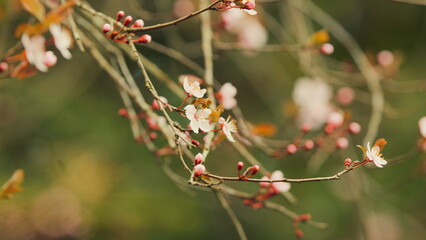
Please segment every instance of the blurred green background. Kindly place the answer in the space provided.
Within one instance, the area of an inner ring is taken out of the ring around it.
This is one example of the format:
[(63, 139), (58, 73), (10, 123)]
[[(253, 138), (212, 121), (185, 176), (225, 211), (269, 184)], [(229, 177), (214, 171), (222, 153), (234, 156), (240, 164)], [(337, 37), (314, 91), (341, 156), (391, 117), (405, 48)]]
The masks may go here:
[[(124, 239), (238, 239), (233, 224), (212, 193), (201, 191), (184, 191), (168, 178), (145, 147), (133, 141), (128, 121), (117, 114), (117, 109), (124, 107), (113, 82), (86, 53), (81, 53), (75, 45), (72, 60), (59, 59), (59, 63), (47, 73), (21, 80), (4, 78), (0, 80), (0, 183), (5, 182), (17, 168), (25, 169), (24, 191), (17, 193), (13, 200), (0, 200), (0, 239), (8, 240), (35, 239), (91, 239), (95, 240)], [(381, 168), (366, 168), (355, 171), (334, 182), (293, 184), (291, 191), (299, 201), (294, 205), (278, 197), (278, 201), (296, 212), (312, 214), (315, 220), (328, 223), (329, 227), (323, 230), (308, 226), (301, 226), (307, 239), (426, 239), (426, 167), (424, 153)], [(351, 33), (363, 49), (373, 55), (382, 50), (400, 51), (404, 57), (399, 74), (392, 80), (403, 83), (426, 78), (426, 7), (381, 0), (334, 1), (318, 0), (314, 2), (331, 15)], [(291, 118), (283, 112), (283, 104), (290, 100), (294, 81), (303, 74), (294, 58), (289, 53), (270, 53), (244, 54), (233, 51), (215, 51), (215, 76), (221, 82), (232, 82), (238, 89), (237, 99), (248, 119), (254, 123), (271, 122), (279, 127), (277, 138), (292, 139), (297, 132)], [(383, 152), (388, 160), (414, 149), (418, 138), (417, 120), (426, 115), (426, 88), (424, 79), (414, 91), (385, 91), (389, 108), (379, 132), (379, 137), (384, 137), (390, 142)], [(231, 205), (240, 219), (250, 239), (295, 239), (291, 220), (285, 216), (268, 210), (253, 210), (245, 206), (238, 200), (231, 200)], [(260, 152), (252, 151), (270, 169), (282, 169), (288, 178), (332, 175), (343, 167), (342, 159), (348, 156), (357, 160), (363, 153), (352, 147), (332, 154), (317, 173), (307, 172), (306, 167), (310, 154), (301, 154), (282, 160), (271, 160)], [(113, 17), (119, 9), (131, 15), (142, 17), (148, 25), (173, 19), (173, 4), (177, 1), (90, 1), (95, 8)], [(179, 50), (202, 65), (202, 59), (199, 44), (199, 17), (176, 26), (152, 32), (154, 40)], [(27, 21), (29, 14), (19, 9), (17, 1), (2, 1), (0, 25), (1, 55), (18, 40), (12, 37), (16, 24)], [(224, 144), (209, 157), (208, 170), (226, 175), (234, 174), (233, 166), (242, 159), (228, 144)], [(182, 74), (192, 73), (178, 62), (145, 47), (139, 50), (175, 79)], [(366, 127), (371, 106), (356, 101), (351, 107), (353, 118)], [(327, 61), (348, 59), (346, 51), (332, 36), (331, 43), (335, 44), (336, 52)], [(278, 14), (275, 2), (263, 3), (257, 3), (277, 18)], [(232, 185), (255, 194), (258, 185), (247, 183)], [(360, 144), (365, 133), (365, 127), (360, 135), (354, 136), (352, 145)], [(137, 79), (142, 79), (138, 70), (132, 62), (131, 69)], [(159, 92), (166, 96), (168, 90), (159, 84)], [(221, 13), (211, 12), (215, 22)], [(171, 97), (172, 104), (179, 105), (179, 100)]]

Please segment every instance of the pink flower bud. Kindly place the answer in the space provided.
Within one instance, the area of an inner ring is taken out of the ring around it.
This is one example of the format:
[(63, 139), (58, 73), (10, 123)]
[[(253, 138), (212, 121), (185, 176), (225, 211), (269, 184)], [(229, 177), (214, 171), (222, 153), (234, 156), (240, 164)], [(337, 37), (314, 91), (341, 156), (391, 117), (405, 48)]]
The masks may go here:
[(140, 28), (144, 26), (144, 21), (141, 19), (137, 19), (132, 26), (133, 27), (135, 27)]
[(324, 54), (325, 55), (331, 55), (334, 51), (334, 47), (333, 45), (329, 43), (324, 43), (326, 44), (322, 44), (319, 49), (320, 53)]
[(254, 175), (259, 171), (260, 167), (257, 165), (255, 165), (252, 167), (251, 174)]
[(118, 11), (116, 15), (116, 20), (119, 21), (123, 18), (125, 14), (124, 11)]
[(133, 20), (133, 18), (129, 15), (130, 16), (126, 16), (126, 18), (124, 20), (123, 25), (126, 26), (130, 24)]
[(128, 118), (129, 116), (128, 111), (126, 109), (122, 108), (121, 107), (118, 111), (118, 113), (120, 116)]
[(299, 220), (302, 222), (305, 222), (310, 220), (311, 219), (311, 215), (309, 214), (303, 214), (299, 216)]
[(310, 131), (311, 129), (311, 125), (308, 123), (304, 123), (301, 128), (304, 133), (305, 131), (305, 133)]
[(244, 166), (244, 163), (243, 162), (239, 162), (238, 161), (237, 166), (238, 171), (241, 171)]
[(196, 176), (200, 176), (204, 174), (205, 170), (205, 166), (201, 164), (197, 164), (199, 165), (194, 166), (194, 175)]
[(288, 146), (287, 144), (286, 150), (287, 154), (295, 154), (297, 151), (298, 150), (296, 145), (294, 144), (289, 144)]
[(350, 158), (346, 158), (344, 162), (345, 166), (348, 167), (351, 165), (352, 161)]
[(200, 145), (200, 142), (194, 139), (193, 140), (192, 138), (191, 143), (197, 147)]
[(355, 92), (352, 88), (348, 87), (343, 87), (339, 89), (336, 94), (336, 99), (339, 104), (343, 106), (346, 106), (352, 103), (355, 97)]
[(147, 125), (148, 123), (148, 128), (149, 128), (153, 130), (159, 130), (159, 126), (157, 122), (152, 118), (147, 117), (146, 119)]
[(348, 147), (349, 143), (348, 139), (344, 137), (341, 137), (337, 139), (336, 142), (336, 147), (339, 149), (344, 149)]
[(338, 112), (333, 112), (329, 114), (327, 121), (327, 123), (333, 126), (333, 128), (337, 128), (341, 126), (343, 124), (344, 118), (342, 114)]
[(255, 2), (253, 1), (249, 1), (245, 3), (245, 5), (244, 9), (249, 9), (250, 10), (255, 8)]
[(105, 34), (111, 31), (111, 25), (107, 23), (105, 25), (104, 23), (102, 30), (104, 34)]
[(45, 53), (43, 62), (47, 67), (51, 67), (54, 66), (57, 62), (57, 57), (52, 51), (48, 51), (46, 52)]
[(377, 60), (378, 64), (384, 67), (390, 66), (394, 61), (394, 54), (391, 52), (387, 50), (382, 50), (384, 51), (380, 51), (377, 55)]
[(312, 150), (315, 146), (315, 144), (313, 140), (306, 140), (304, 143), (303, 148), (307, 150)]
[(327, 124), (324, 128), (324, 130), (325, 134), (329, 135), (330, 134), (334, 131), (334, 128), (332, 124)]
[(359, 163), (359, 161), (354, 161), (354, 163), (353, 161), (354, 165), (358, 165)]
[(152, 37), (150, 35), (146, 34), (144, 34), (134, 41), (135, 42), (146, 44), (151, 42), (152, 41)]
[[(157, 110), (161, 109), (160, 108), (159, 104), (158, 106), (158, 101), (155, 99), (154, 99), (151, 105), (152, 109)], [(169, 103), (168, 102), (167, 98), (163, 97), (164, 96), (159, 96), (160, 100), (165, 103)], [(167, 107), (165, 106), (167, 105), (163, 104), (164, 107)]]
[(361, 127), (360, 124), (359, 124), (356, 122), (351, 122), (348, 126), (348, 131), (352, 134), (357, 134), (361, 131)]
[(149, 136), (150, 140), (154, 140), (157, 139), (158, 136), (157, 133), (153, 132), (149, 134)]
[(204, 160), (204, 156), (200, 153), (198, 153), (195, 157), (194, 161), (194, 165), (197, 165), (203, 162)]
[(5, 62), (1, 62), (0, 65), (0, 73), (4, 72), (8, 70), (8, 64)]

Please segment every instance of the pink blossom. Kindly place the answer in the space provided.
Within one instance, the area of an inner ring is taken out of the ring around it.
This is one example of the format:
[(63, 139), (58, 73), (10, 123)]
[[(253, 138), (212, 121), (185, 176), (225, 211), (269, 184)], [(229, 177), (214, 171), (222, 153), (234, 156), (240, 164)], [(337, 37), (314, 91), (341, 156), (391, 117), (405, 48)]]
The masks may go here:
[(348, 126), (348, 131), (353, 134), (357, 134), (361, 131), (361, 127), (360, 124), (359, 124), (355, 122), (351, 122)]
[(202, 98), (206, 92), (208, 90), (204, 89), (201, 89), (200, 87), (200, 83), (196, 81), (189, 82), (188, 78), (186, 77), (185, 76), (183, 86), (185, 91), (189, 94), (190, 94), (196, 97), (197, 98)]
[(194, 167), (194, 175), (196, 176), (200, 176), (204, 174), (205, 170), (205, 166), (203, 164), (199, 164), (195, 166)]
[(30, 37), (26, 34), (23, 34), (21, 40), (25, 50), (26, 57), (29, 63), (35, 66), (39, 71), (46, 72), (48, 69), (44, 62), (45, 54), (45, 38), (41, 35), (37, 35)]
[(196, 133), (198, 133), (200, 128), (203, 132), (207, 132), (211, 131), (212, 127), (208, 119), (211, 113), (211, 109), (196, 109), (194, 105), (188, 105), (184, 108), (185, 110), (186, 117), (190, 120), (190, 126), (192, 130)]
[(221, 88), (218, 92), (218, 96), (219, 101), (226, 110), (227, 110), (231, 109), (237, 105), (237, 101), (236, 101), (235, 97), (237, 93), (237, 89), (230, 83), (224, 83)]
[(49, 28), (52, 35), (53, 36), (55, 45), (57, 49), (61, 52), (62, 56), (66, 59), (71, 59), (72, 56), (69, 50), (70, 47), (71, 49), (72, 43), (72, 38), (70, 33), (69, 30), (62, 28), (60, 24), (51, 24)]
[(222, 117), (220, 117), (218, 121), (223, 132), (226, 136), (229, 141), (234, 142), (236, 142), (235, 141), (232, 135), (233, 132), (237, 132), (237, 127), (235, 123), (236, 122), (234, 119), (230, 120), (229, 116), (227, 120), (226, 120)]

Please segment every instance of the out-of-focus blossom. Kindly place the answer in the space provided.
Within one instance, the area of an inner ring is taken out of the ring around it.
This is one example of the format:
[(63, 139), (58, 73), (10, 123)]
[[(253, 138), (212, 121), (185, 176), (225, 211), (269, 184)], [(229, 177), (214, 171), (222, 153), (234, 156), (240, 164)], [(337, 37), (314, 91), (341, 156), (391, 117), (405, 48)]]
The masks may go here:
[(196, 81), (189, 82), (188, 78), (186, 77), (185, 77), (183, 85), (184, 89), (187, 93), (196, 97), (197, 98), (202, 98), (206, 92), (208, 90), (204, 89), (201, 89), (200, 87), (200, 83)]
[(330, 113), (327, 119), (327, 123), (331, 125), (335, 128), (336, 128), (340, 127), (343, 123), (344, 119), (344, 116), (339, 112), (334, 111)]
[(298, 121), (299, 125), (308, 124), (314, 129), (318, 129), (320, 126), (326, 122), (329, 116), (332, 111), (332, 106), (330, 102), (332, 95), (332, 90), (330, 86), (319, 78), (312, 78), (302, 77), (297, 80), (293, 92), (293, 98), (294, 102), (298, 105), (299, 109), (298, 114)]
[(194, 105), (188, 105), (183, 109), (185, 109), (185, 113), (187, 117), (190, 121), (190, 126), (192, 130), (196, 133), (198, 133), (200, 128), (203, 132), (207, 132), (211, 131), (212, 127), (208, 119), (211, 113), (211, 109), (196, 109)]
[[(276, 194), (289, 191), (291, 187), (290, 183), (286, 182), (275, 182), (271, 183), (263, 182), (261, 183), (261, 187), (266, 187), (271, 186), (271, 187)], [(262, 177), (263, 180), (267, 180), (271, 179), (272, 180), (279, 180), (284, 178), (284, 175), (282, 171), (278, 170), (276, 170), (271, 174), (270, 178), (266, 176)]]
[(228, 118), (228, 120), (223, 119), (225, 118), (220, 117), (218, 121), (224, 134), (225, 134), (228, 140), (232, 142), (236, 142), (235, 141), (232, 135), (233, 132), (237, 132), (237, 128), (235, 119), (230, 120), (230, 118)]
[(174, 3), (174, 9), (173, 7), (174, 13), (178, 18), (183, 17), (193, 12), (194, 12), (195, 8), (193, 2), (190, 0), (179, 0)]
[(39, 71), (46, 72), (48, 69), (44, 62), (45, 54), (45, 38), (41, 35), (36, 35), (31, 37), (27, 34), (23, 34), (21, 40), (25, 50), (26, 57), (29, 63), (35, 66)]
[(205, 171), (205, 166), (203, 164), (199, 164), (195, 166), (194, 167), (194, 175), (197, 176), (203, 175)]
[(420, 135), (424, 138), (426, 138), (426, 116), (424, 117), (422, 117), (419, 121), (418, 123), (419, 127)]
[(387, 50), (382, 50), (384, 51), (380, 51), (377, 55), (377, 60), (378, 64), (384, 67), (390, 66), (393, 62), (394, 62), (395, 58), (393, 53)]
[(56, 47), (61, 53), (62, 56), (66, 59), (71, 59), (72, 56), (70, 51), (68, 50), (71, 48), (72, 44), (72, 37), (69, 31), (61, 26), (60, 24), (51, 24), (49, 28), (52, 35), (54, 39), (54, 43)]
[(237, 105), (237, 101), (236, 101), (235, 97), (237, 93), (237, 89), (230, 83), (224, 83), (220, 89), (217, 94), (218, 100), (222, 105), (224, 109), (228, 110), (231, 109)]
[(336, 98), (337, 102), (341, 105), (346, 106), (352, 103), (355, 98), (355, 92), (352, 88), (348, 87), (343, 87), (339, 89), (336, 94)]
[(257, 17), (251, 16), (246, 14), (238, 9), (232, 9), (225, 11), (222, 15), (222, 21), (224, 24), (225, 30), (232, 34), (234, 34), (237, 36), (239, 45), (244, 48), (251, 49), (257, 49), (263, 47), (266, 43), (268, 38), (268, 34), (266, 28), (260, 22)]
[(357, 147), (361, 148), (365, 153), (367, 159), (374, 162), (375, 165), (380, 168), (381, 168), (388, 163), (387, 162), (382, 156), (381, 152), (383, 148), (387, 143), (388, 142), (384, 139), (382, 138), (376, 141), (372, 148), (370, 148), (370, 142), (368, 142), (366, 150), (364, 147), (358, 145)]

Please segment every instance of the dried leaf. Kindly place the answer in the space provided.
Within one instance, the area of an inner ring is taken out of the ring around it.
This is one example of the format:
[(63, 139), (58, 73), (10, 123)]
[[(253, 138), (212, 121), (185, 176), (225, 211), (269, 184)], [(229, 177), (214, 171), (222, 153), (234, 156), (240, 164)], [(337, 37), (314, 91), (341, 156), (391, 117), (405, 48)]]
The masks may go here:
[(20, 186), (24, 179), (24, 171), (21, 169), (19, 169), (15, 171), (12, 176), (2, 187), (0, 193), (0, 198), (7, 198), (9, 199), (13, 197), (13, 194), (22, 190), (21, 186)]
[(62, 23), (67, 16), (68, 16), (70, 12), (70, 8), (75, 4), (75, 0), (71, 0), (66, 2), (57, 8), (49, 12), (47, 15), (44, 23), (45, 25), (49, 25), (53, 23)]
[(330, 37), (327, 31), (325, 30), (321, 30), (311, 35), (311, 43), (315, 45), (320, 45), (326, 43), (330, 40)]
[(252, 127), (251, 131), (253, 135), (269, 137), (275, 135), (276, 131), (277, 133), (277, 127), (276, 129), (275, 125), (268, 123), (261, 123)]
[(44, 7), (40, 2), (39, 0), (21, 0), (21, 2), (23, 6), (27, 11), (33, 15), (41, 22), (43, 22), (45, 18), (45, 15), (46, 11)]

